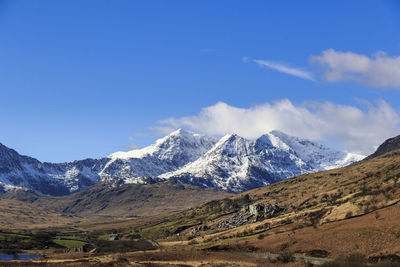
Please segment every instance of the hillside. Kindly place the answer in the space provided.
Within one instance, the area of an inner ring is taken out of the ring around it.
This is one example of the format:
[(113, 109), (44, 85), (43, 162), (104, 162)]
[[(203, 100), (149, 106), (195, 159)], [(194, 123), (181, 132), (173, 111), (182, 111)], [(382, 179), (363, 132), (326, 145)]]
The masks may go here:
[[(400, 151), (395, 150), (380, 157), (338, 169), (298, 176), (228, 198), (210, 202), (183, 212), (126, 222), (111, 226), (134, 229), (149, 238), (164, 239), (169, 242), (174, 240), (183, 245), (189, 242), (199, 250), (214, 247), (225, 247), (224, 249), (234, 250), (240, 244), (252, 245), (256, 251), (303, 253), (312, 247), (326, 251), (327, 255), (337, 256), (343, 254), (349, 246), (339, 246), (343, 242), (351, 242), (345, 229), (351, 229), (353, 234), (363, 236), (357, 244), (353, 243), (352, 252), (359, 252), (371, 257), (377, 253), (387, 254), (399, 249), (396, 253), (400, 253), (400, 241), (395, 239), (397, 228), (389, 228), (397, 223), (398, 203), (400, 199)], [(88, 229), (108, 229), (111, 225), (104, 224), (88, 225)], [(393, 229), (394, 233), (381, 230), (375, 235), (378, 226), (373, 226), (378, 219), (378, 225), (385, 225), (382, 229)], [(367, 237), (375, 238), (373, 243), (366, 242)], [(330, 236), (330, 240), (319, 240), (325, 236)], [(295, 241), (288, 242), (294, 235)], [(384, 234), (382, 238), (377, 237)]]
[[(76, 239), (109, 254), (50, 254), (49, 258), (55, 262), (66, 262), (74, 260), (96, 265), (99, 261), (118, 264), (123, 254), (124, 262), (134, 264), (160, 264), (164, 266), (178, 265), (199, 266), (205, 262), (211, 266), (275, 266), (281, 263), (285, 266), (306, 266), (333, 262), (333, 266), (364, 266), (384, 260), (400, 262), (400, 205), (400, 150), (394, 150), (380, 156), (337, 169), (302, 175), (226, 198), (217, 199), (186, 210), (167, 213), (171, 204), (179, 206), (196, 198), (205, 189), (148, 179), (148, 184), (113, 186), (112, 182), (97, 185), (69, 196), (57, 197), (36, 197), (29, 191), (27, 195), (14, 193), (13, 197), (25, 197), (27, 201), (72, 213), (89, 216), (89, 220), (51, 230), (52, 239), (61, 233), (65, 240)], [(155, 240), (154, 246), (162, 246), (159, 250), (134, 253), (135, 248), (125, 249), (132, 240)], [(104, 215), (136, 214), (128, 210), (129, 205), (146, 216), (138, 218), (108, 217)], [(347, 265), (338, 265), (341, 261), (331, 262), (338, 257), (346, 258)], [(191, 193), (183, 197), (184, 191)], [(216, 195), (214, 190), (210, 195)]]
[(28, 198), (33, 204), (59, 212), (87, 217), (120, 217), (124, 218), (129, 217), (136, 217), (149, 216), (176, 211), (184, 210), (201, 204), (208, 201), (231, 196), (230, 194), (212, 189), (206, 189), (195, 186), (183, 184), (177, 184), (169, 182), (162, 182), (146, 184), (124, 184), (119, 186), (114, 183), (102, 182), (79, 192), (65, 196), (54, 197), (46, 196), (39, 196), (36, 198)]
[(0, 199), (0, 230), (11, 229), (27, 229), (40, 228), (57, 227), (76, 224), (86, 220), (84, 219), (69, 215), (59, 213), (21, 201), (13, 200)]
[(366, 160), (381, 156), (389, 152), (400, 149), (400, 135), (395, 137), (387, 139), (385, 142), (380, 145), (374, 153), (370, 155), (366, 158), (364, 159)]
[[(155, 239), (161, 246), (161, 250), (136, 253), (114, 251), (118, 254), (49, 254), (47, 262), (60, 262), (81, 261), (88, 265), (108, 262), (117, 264), (121, 259), (134, 265), (153, 264), (165, 266), (181, 265), (196, 266), (206, 263), (210, 266), (278, 266), (309, 266), (310, 262), (319, 264), (326, 263), (337, 257), (347, 257), (354, 260), (375, 263), (381, 260), (399, 261), (400, 249), (400, 208), (397, 204), (400, 200), (400, 167), (400, 151), (396, 150), (373, 159), (342, 168), (295, 177), (237, 195), (209, 202), (188, 210), (133, 219), (119, 220), (109, 220), (105, 222), (83, 222), (70, 229), (58, 228), (65, 238), (78, 238), (95, 246), (102, 240), (120, 236), (121, 241), (106, 241), (109, 248), (120, 246), (130, 238)], [(334, 266), (365, 266), (358, 263), (349, 263), (345, 265), (331, 265)], [(298, 258), (293, 258), (292, 253)]]

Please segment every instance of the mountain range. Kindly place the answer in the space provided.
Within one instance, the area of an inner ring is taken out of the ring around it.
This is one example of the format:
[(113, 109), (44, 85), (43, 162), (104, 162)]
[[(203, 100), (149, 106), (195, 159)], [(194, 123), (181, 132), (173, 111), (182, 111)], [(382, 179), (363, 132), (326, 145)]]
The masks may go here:
[(52, 195), (66, 195), (80, 191), (100, 181), (117, 181), (111, 184), (144, 184), (167, 180), (177, 183), (191, 184), (236, 193), (263, 186), (297, 175), (340, 167), (362, 160), (363, 156), (355, 154), (338, 151), (311, 141), (287, 135), (279, 131), (273, 131), (262, 136), (255, 140), (248, 140), (235, 134), (230, 134), (218, 139), (214, 137), (193, 133), (180, 129), (160, 139), (150, 146), (125, 152), (117, 152), (103, 158), (79, 160), (63, 163), (54, 163), (42, 162), (31, 157), (21, 155), (14, 150), (0, 144), (0, 191), (6, 192), (19, 189), (26, 190), (33, 190), (38, 193)]
[[(164, 256), (151, 254), (151, 259), (170, 259), (172, 251), (182, 252), (175, 259), (180, 259), (190, 251), (201, 253), (201, 262), (212, 253), (214, 261), (216, 254), (235, 257), (241, 252), (246, 258), (276, 254), (275, 264), (277, 260), (285, 262), (292, 253), (290, 261), (295, 260), (328, 263), (349, 253), (359, 261), (374, 263), (386, 260), (398, 262), (399, 258), (400, 185), (399, 180), (400, 136), (387, 140), (371, 156), (348, 166), (293, 177), (238, 194), (233, 194), (207, 187), (221, 187), (224, 183), (223, 176), (208, 176), (204, 175), (216, 170), (212, 163), (218, 163), (223, 170), (229, 171), (227, 180), (242, 177), (251, 177), (252, 173), (245, 173), (249, 166), (260, 164), (268, 160), (277, 164), (274, 170), (284, 170), (281, 175), (301, 167), (300, 171), (306, 171), (310, 168), (333, 168), (355, 156), (340, 152), (334, 153), (326, 147), (304, 140), (273, 131), (255, 140), (247, 140), (236, 135), (228, 135), (216, 141), (210, 149), (182, 167), (155, 177), (141, 177), (137, 184), (117, 178), (102, 178), (94, 185), (77, 192), (62, 196), (44, 195), (29, 189), (0, 192), (2, 236), (17, 235), (24, 240), (11, 239), (2, 243), (7, 248), (16, 245), (22, 248), (30, 240), (36, 240), (35, 232), (29, 230), (46, 229), (55, 241), (68, 248), (86, 243), (103, 250), (105, 237), (109, 242), (105, 245), (113, 248), (120, 244), (125, 245), (139, 238), (153, 240), (164, 246), (160, 253), (171, 246)], [(141, 155), (160, 154), (160, 145), (165, 142), (159, 141), (150, 148), (109, 155), (109, 161), (137, 158)], [(196, 182), (196, 177), (201, 175), (204, 183), (201, 187), (183, 182)], [(181, 131), (173, 134), (174, 147), (182, 134), (195, 135)], [(305, 164), (291, 164), (294, 159)], [(268, 266), (269, 261), (256, 263)], [(180, 180), (184, 175), (188, 176), (187, 181)], [(267, 163), (259, 167), (267, 170)], [(343, 266), (368, 266), (352, 264)], [(75, 246), (70, 240), (79, 241)]]
[[(233, 256), (244, 251), (246, 256), (265, 258), (272, 254), (296, 256), (299, 260), (290, 265), (287, 258), (277, 257), (258, 264), (264, 266), (278, 266), (282, 260), (282, 265), (299, 266), (317, 265), (330, 266), (399, 266), (400, 258), (399, 226), (400, 216), (400, 167), (400, 136), (386, 140), (369, 158), (345, 167), (297, 176), (225, 198), (211, 201), (184, 211), (130, 221), (129, 227), (137, 230), (143, 236), (160, 240), (179, 243), (185, 240), (191, 250), (226, 253), (231, 251)], [(304, 264), (304, 260), (308, 257), (326, 258), (323, 262)], [(117, 228), (118, 224), (113, 223), (107, 229)]]

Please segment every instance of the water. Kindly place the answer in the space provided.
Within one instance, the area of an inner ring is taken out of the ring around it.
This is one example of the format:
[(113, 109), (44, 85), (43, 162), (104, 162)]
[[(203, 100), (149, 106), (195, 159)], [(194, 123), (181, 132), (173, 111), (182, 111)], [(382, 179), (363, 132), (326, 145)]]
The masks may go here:
[(0, 254), (0, 260), (21, 260), (32, 259), (36, 259), (41, 257), (41, 255), (10, 255), (4, 255)]

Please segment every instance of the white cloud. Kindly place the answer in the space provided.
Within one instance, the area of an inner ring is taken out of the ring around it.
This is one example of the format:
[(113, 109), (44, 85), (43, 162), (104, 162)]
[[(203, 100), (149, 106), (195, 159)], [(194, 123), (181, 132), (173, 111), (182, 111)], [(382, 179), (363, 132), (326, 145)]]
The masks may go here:
[(238, 108), (222, 102), (203, 108), (198, 115), (178, 118), (171, 118), (158, 122), (162, 125), (156, 129), (169, 131), (173, 128), (185, 127), (194, 131), (212, 135), (223, 135), (229, 133), (236, 133), (247, 138), (256, 138), (272, 130), (277, 129), (289, 134), (317, 141), (335, 140), (349, 151), (364, 154), (369, 154), (384, 140), (395, 135), (399, 134), (400, 114), (383, 100), (379, 100), (374, 104), (368, 104), (363, 109), (356, 106), (340, 105), (329, 102), (307, 102), (300, 104), (293, 104), (288, 98), (272, 103), (266, 103), (247, 108)]
[[(289, 66), (279, 63), (277, 63), (265, 60), (254, 60), (254, 62), (258, 64), (260, 66), (269, 68), (280, 72), (298, 77), (304, 79), (315, 81), (313, 77), (310, 73), (298, 68), (289, 67)], [(244, 62), (248, 61), (248, 57), (245, 57)]]
[[(310, 56), (310, 62), (315, 66), (319, 66), (322, 71), (322, 76), (321, 78), (316, 68), (311, 73), (302, 69), (290, 67), (284, 64), (263, 60), (253, 60), (257, 65), (301, 78), (313, 81), (320, 80), (324, 80), (328, 82), (334, 82), (351, 81), (371, 87), (393, 88), (400, 89), (400, 57), (391, 57), (381, 50), (369, 58), (369, 56), (352, 52), (342, 52), (331, 49), (323, 51), (319, 56)], [(243, 56), (243, 60), (246, 64), (249, 59)]]
[(310, 59), (312, 63), (316, 63), (322, 66), (323, 74), (324, 79), (329, 82), (352, 81), (372, 87), (387, 87), (400, 89), (400, 57), (390, 57), (384, 52), (379, 52), (371, 57), (364, 55), (351, 52), (342, 52), (331, 49), (322, 52), (321, 56), (312, 56)]

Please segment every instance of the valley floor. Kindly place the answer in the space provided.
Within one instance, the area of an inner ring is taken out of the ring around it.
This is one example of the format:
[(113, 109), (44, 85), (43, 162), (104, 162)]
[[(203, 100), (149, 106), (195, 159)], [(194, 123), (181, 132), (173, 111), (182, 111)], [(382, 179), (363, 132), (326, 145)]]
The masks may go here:
[(189, 249), (180, 247), (179, 249), (175, 248), (171, 248), (166, 250), (161, 250), (141, 252), (134, 252), (119, 254), (112, 254), (99, 256), (89, 255), (82, 253), (69, 253), (68, 255), (52, 254), (48, 254), (46, 259), (23, 261), (0, 261), (0, 266), (91, 266), (143, 266), (162, 267), (164, 266), (187, 267), (191, 266), (196, 267), (215, 267), (230, 266), (234, 267), (257, 266), (306, 266), (306, 262), (288, 262), (286, 263), (275, 260), (257, 258), (230, 252), (207, 252)]
[[(227, 198), (210, 201), (190, 209), (137, 218), (103, 217), (102, 221), (95, 217), (77, 217), (55, 213), (43, 208), (36, 210), (34, 205), (5, 200), (0, 216), (5, 223), (0, 224), (0, 248), (3, 253), (32, 254), (44, 255), (41, 259), (22, 261), (0, 261), (0, 266), (187, 266), (307, 266), (315, 265), (334, 266), (400, 266), (400, 150), (388, 153), (380, 157), (338, 169), (298, 176)], [(123, 203), (125, 198), (117, 198), (130, 190), (125, 187), (112, 193), (113, 204)], [(143, 187), (130, 188), (141, 196)], [(165, 195), (166, 190), (161, 190), (161, 195)]]
[[(309, 262), (320, 264), (334, 259), (358, 256), (357, 260), (367, 260), (370, 264), (390, 258), (397, 262), (400, 258), (393, 255), (400, 255), (400, 205), (398, 204), (361, 216), (315, 226), (311, 226), (293, 230), (291, 225), (287, 225), (273, 229), (269, 232), (265, 232), (261, 239), (258, 234), (251, 235), (244, 238), (232, 240), (220, 240), (210, 243), (205, 240), (210, 237), (205, 236), (195, 242), (185, 241), (169, 241), (159, 242), (161, 249), (121, 253), (83, 253), (79, 252), (61, 253), (49, 250), (35, 251), (46, 256), (42, 259), (25, 261), (0, 261), (0, 266), (61, 266), (119, 266), (238, 266), (311, 266)], [(325, 260), (317, 262), (311, 260), (324, 257)], [(266, 252), (279, 254), (266, 257)], [(396, 262), (390, 265), (380, 265), (383, 266), (399, 266)], [(302, 256), (294, 260), (291, 255)], [(332, 266), (343, 266), (341, 265), (328, 265)]]

